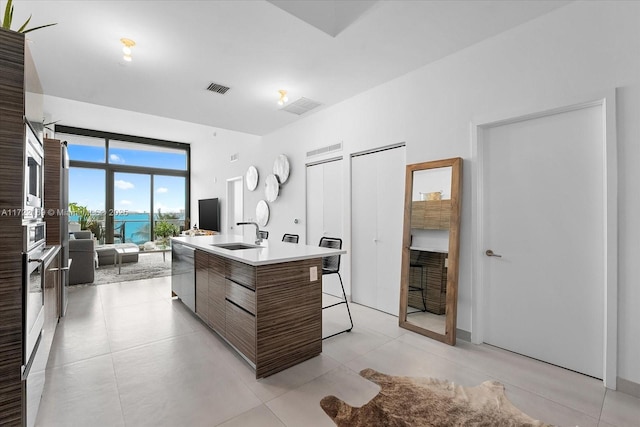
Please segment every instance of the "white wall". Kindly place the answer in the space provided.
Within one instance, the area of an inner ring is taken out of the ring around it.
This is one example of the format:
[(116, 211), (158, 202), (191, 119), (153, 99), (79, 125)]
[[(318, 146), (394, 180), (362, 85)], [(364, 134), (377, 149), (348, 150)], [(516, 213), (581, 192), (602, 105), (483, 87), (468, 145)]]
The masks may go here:
[[(458, 328), (471, 331), (471, 321), (471, 151), (470, 122), (486, 115), (510, 117), (540, 105), (553, 105), (563, 99), (618, 87), (619, 209), (619, 376), (640, 384), (640, 372), (637, 368), (640, 352), (639, 328), (640, 322), (640, 253), (640, 197), (634, 184), (640, 181), (640, 143), (640, 54), (640, 2), (607, 2), (591, 1), (574, 3), (336, 105), (313, 114), (264, 138), (131, 113), (100, 115), (104, 108), (92, 109), (93, 118), (80, 119), (72, 104), (45, 98), (45, 111), (69, 125), (193, 143), (192, 160), (192, 203), (203, 197), (225, 197), (225, 179), (244, 174), (249, 165), (255, 165), (261, 174), (258, 189), (251, 193), (245, 191), (245, 214), (248, 219), (255, 216), (255, 204), (263, 197), (264, 178), (272, 169), (277, 154), (285, 153), (291, 161), (291, 174), (277, 201), (270, 204), (272, 218), (266, 228), (275, 237), (285, 232), (296, 233), (305, 241), (305, 163), (319, 158), (305, 159), (306, 151), (343, 141), (344, 163), (345, 248), (350, 251), (350, 162), (348, 157), (351, 153), (406, 141), (408, 164), (459, 156), (464, 158), (458, 320)], [(349, 256), (345, 256), (345, 287), (350, 288)], [(239, 152), (239, 161), (230, 164), (229, 156)]]
[[(311, 116), (263, 138), (264, 147), (275, 154), (287, 147), (295, 168), (302, 168), (304, 151), (343, 141), (345, 157), (354, 152), (404, 141), (407, 145), (407, 162), (414, 163), (459, 156), (464, 158), (458, 327), (470, 331), (473, 326), (471, 322), (471, 150), (470, 123), (475, 119), (489, 115), (511, 117), (541, 105), (552, 106), (566, 98), (586, 96), (597, 91), (618, 88), (619, 206), (619, 376), (639, 384), (640, 334), (640, 264), (634, 260), (640, 259), (640, 221), (640, 199), (633, 183), (640, 182), (640, 169), (636, 165), (640, 159), (640, 85), (640, 2), (591, 2), (577, 2), (420, 69)], [(304, 205), (301, 197), (276, 202), (281, 210), (301, 211)], [(345, 223), (346, 246), (349, 250), (350, 224)], [(350, 195), (349, 181), (345, 180), (344, 192), (348, 202)], [(350, 162), (345, 162), (345, 177), (350, 177)]]

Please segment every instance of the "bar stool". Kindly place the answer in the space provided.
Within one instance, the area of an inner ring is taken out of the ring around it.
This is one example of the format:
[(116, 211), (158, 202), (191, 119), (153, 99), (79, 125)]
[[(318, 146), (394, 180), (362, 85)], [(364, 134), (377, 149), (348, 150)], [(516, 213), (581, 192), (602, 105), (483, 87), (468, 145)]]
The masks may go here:
[[(323, 276), (333, 274), (337, 274), (339, 278), (344, 300), (321, 308), (324, 310), (344, 303), (346, 306), (350, 321), (351, 326), (349, 328), (322, 338), (323, 340), (345, 332), (350, 332), (353, 327), (353, 322), (343, 284), (339, 270), (340, 266), (340, 261), (341, 255), (335, 255), (333, 256), (323, 257), (322, 262), (322, 272)], [(320, 240), (319, 246), (334, 249), (341, 249), (342, 243), (341, 238), (323, 237)]]
[(299, 235), (295, 234), (289, 234), (285, 233), (283, 236), (282, 241), (285, 242), (296, 243), (296, 245), (299, 241)]
[(408, 287), (408, 292), (421, 292), (421, 297), (424, 309), (406, 313), (409, 314), (420, 312), (426, 312), (427, 310), (425, 292), (425, 288), (426, 284), (424, 278), (425, 265), (412, 263), (409, 268), (421, 268), (420, 281), (420, 287), (415, 286), (411, 286), (410, 283)]

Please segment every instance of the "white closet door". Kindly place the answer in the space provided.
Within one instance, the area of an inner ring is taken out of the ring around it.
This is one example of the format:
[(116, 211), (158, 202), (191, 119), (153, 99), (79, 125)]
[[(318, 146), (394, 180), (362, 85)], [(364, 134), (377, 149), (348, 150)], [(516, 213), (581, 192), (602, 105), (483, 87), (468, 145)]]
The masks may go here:
[(352, 158), (352, 240), (351, 244), (352, 274), (352, 301), (398, 316), (399, 307), (400, 275), (402, 231), (403, 224), (404, 194), (405, 147), (391, 149), (358, 156)]
[[(321, 237), (333, 237), (343, 239), (343, 246), (344, 248), (343, 229), (343, 200), (342, 196), (343, 192), (342, 188), (344, 184), (342, 178), (342, 171), (343, 165), (342, 161), (334, 161), (323, 164), (324, 195), (323, 198), (323, 220), (322, 235), (311, 244), (318, 245)], [(323, 278), (323, 291), (329, 294), (337, 296), (341, 298), (343, 297), (339, 279), (335, 274)], [(343, 275), (344, 267), (343, 268), (344, 257), (341, 259), (340, 274)]]
[[(317, 246), (322, 236), (342, 238), (344, 247), (343, 224), (343, 185), (342, 172), (343, 164), (340, 159), (328, 162), (314, 165), (307, 167), (307, 236), (306, 243), (313, 246)], [(331, 275), (323, 279), (323, 292), (343, 298), (338, 275)], [(340, 270), (342, 275), (343, 268), (342, 263)]]
[(306, 244), (311, 245), (317, 245), (322, 234), (323, 226), (324, 196), (323, 165), (321, 165), (307, 166), (306, 171)]
[(380, 152), (378, 158), (377, 211), (377, 263), (378, 268), (377, 281), (377, 309), (397, 316), (399, 311), (401, 255), (402, 242), (404, 202), (405, 166), (405, 147)]
[[(343, 166), (342, 161), (333, 161), (323, 164), (324, 195), (323, 198), (323, 235), (327, 237), (332, 237), (343, 238), (343, 188), (344, 184), (342, 176), (342, 170)], [(316, 245), (319, 243), (319, 239), (312, 243)]]
[(352, 157), (352, 230), (351, 249), (352, 271), (352, 298), (353, 302), (377, 309), (377, 254), (375, 241), (377, 233), (377, 160), (373, 154)]

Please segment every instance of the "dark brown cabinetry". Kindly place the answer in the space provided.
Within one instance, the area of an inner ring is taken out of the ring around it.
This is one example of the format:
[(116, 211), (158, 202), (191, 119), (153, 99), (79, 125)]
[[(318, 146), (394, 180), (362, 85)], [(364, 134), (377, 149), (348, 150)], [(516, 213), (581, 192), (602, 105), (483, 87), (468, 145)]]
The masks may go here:
[(225, 263), (223, 258), (210, 254), (208, 260), (208, 291), (209, 319), (210, 325), (217, 333), (224, 334), (226, 330), (225, 328), (226, 324), (225, 318), (226, 314), (225, 293)]
[(196, 277), (196, 313), (202, 320), (227, 341), (255, 366), (257, 378), (268, 376), (315, 356), (322, 351), (321, 273), (317, 280), (311, 281), (310, 270), (314, 266), (317, 272), (321, 272), (321, 258), (287, 262), (258, 266), (253, 266), (196, 249), (195, 259)]
[(206, 324), (210, 325), (208, 310), (209, 312), (208, 295), (209, 282), (208, 275), (208, 254), (201, 251), (195, 251), (195, 285), (196, 299), (195, 312)]
[(0, 171), (0, 209), (4, 212), (0, 219), (0, 246), (2, 253), (0, 262), (0, 426), (20, 426), (23, 422), (23, 382), (21, 376), (23, 353), (22, 250), (23, 250), (22, 219), (18, 211), (23, 205), (24, 142), (25, 138), (24, 113), (24, 74), (25, 38), (23, 34), (0, 29), (0, 151), (2, 155)]

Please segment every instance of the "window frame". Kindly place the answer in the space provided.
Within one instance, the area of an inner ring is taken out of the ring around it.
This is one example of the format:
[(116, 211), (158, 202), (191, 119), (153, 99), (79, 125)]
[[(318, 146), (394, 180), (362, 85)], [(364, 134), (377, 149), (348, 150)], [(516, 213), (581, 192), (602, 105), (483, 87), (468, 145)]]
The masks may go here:
[[(55, 125), (55, 134), (64, 134), (82, 136), (105, 140), (105, 163), (76, 160), (70, 160), (69, 166), (90, 169), (99, 169), (105, 171), (105, 202), (106, 212), (113, 211), (114, 203), (114, 174), (119, 172), (128, 173), (146, 174), (150, 175), (150, 202), (149, 211), (151, 215), (150, 234), (154, 237), (154, 223), (153, 218), (154, 196), (153, 192), (154, 178), (157, 175), (181, 177), (185, 178), (185, 225), (188, 225), (190, 216), (191, 182), (190, 178), (191, 162), (190, 144), (186, 143), (101, 131), (61, 125)], [(186, 170), (181, 170), (142, 166), (125, 165), (109, 162), (109, 144), (110, 140), (148, 145), (185, 151), (186, 157)], [(105, 215), (105, 243), (114, 243), (114, 216)]]

